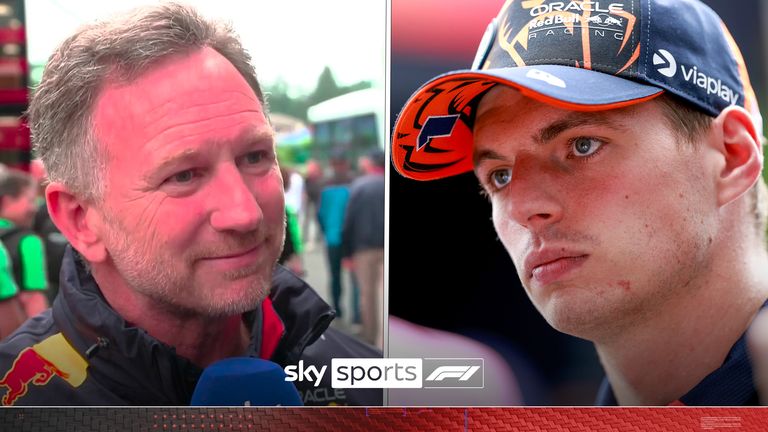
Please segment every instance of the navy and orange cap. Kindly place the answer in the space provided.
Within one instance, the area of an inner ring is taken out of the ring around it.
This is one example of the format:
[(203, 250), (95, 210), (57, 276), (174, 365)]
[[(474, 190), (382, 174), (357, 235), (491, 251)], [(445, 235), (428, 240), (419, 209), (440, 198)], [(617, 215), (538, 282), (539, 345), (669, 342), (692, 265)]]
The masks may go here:
[(473, 146), (472, 128), (479, 99), (493, 87), (500, 84), (518, 89), (523, 95), (560, 108), (579, 111), (594, 111), (618, 108), (647, 101), (667, 91), (687, 101), (708, 115), (716, 116), (729, 105), (739, 105), (751, 112), (758, 132), (762, 130), (762, 123), (743, 58), (721, 19), (707, 6), (697, 0), (625, 0), (593, 1), (507, 0), (483, 37), (472, 69), (450, 72), (435, 78), (424, 85), (409, 99), (397, 119), (392, 140), (392, 158), (395, 167), (403, 176), (418, 180), (433, 180), (471, 171)]

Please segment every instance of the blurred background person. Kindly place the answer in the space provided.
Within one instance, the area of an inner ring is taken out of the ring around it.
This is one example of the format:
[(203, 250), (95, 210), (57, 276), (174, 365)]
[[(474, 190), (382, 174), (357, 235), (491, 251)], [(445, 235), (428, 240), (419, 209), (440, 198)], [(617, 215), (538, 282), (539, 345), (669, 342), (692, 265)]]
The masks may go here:
[(361, 336), (370, 343), (378, 347), (383, 346), (384, 254), (385, 199), (385, 167), (386, 159), (383, 151), (376, 149), (359, 158), (358, 167), (363, 174), (351, 183), (344, 221), (342, 236), (342, 254), (345, 260), (351, 260), (351, 267), (359, 289), (359, 313), (362, 325)]
[[(19, 290), (13, 276), (13, 269), (10, 254), (0, 241), (0, 341), (8, 336), (26, 320), (26, 314), (18, 296)], [(0, 163), (0, 177), (6, 176), (8, 169), (6, 165)]]
[(292, 187), (292, 183), (294, 179), (294, 171), (281, 165), (280, 169), (283, 181), (283, 187), (286, 192), (286, 203), (285, 207), (286, 219), (286, 229), (284, 243), (282, 252), (277, 262), (290, 270), (298, 276), (303, 276), (305, 272), (301, 255), (303, 247), (299, 226), (297, 213), (292, 206), (288, 205), (288, 190)]
[[(341, 300), (343, 283), (342, 274), (342, 232), (346, 208), (349, 195), (349, 185), (352, 179), (349, 162), (342, 150), (335, 150), (331, 156), (330, 163), (332, 170), (332, 176), (325, 181), (321, 191), (318, 209), (318, 221), (325, 240), (325, 247), (329, 273), (329, 283), (333, 307), (335, 308), (339, 317), (344, 316)], [(357, 308), (353, 305), (353, 309)]]
[[(303, 212), (305, 205), (305, 186), (303, 176), (299, 173), (295, 167), (290, 166), (286, 166), (287, 177), (284, 177), (285, 199), (286, 208), (293, 214), (296, 220), (296, 233), (303, 238), (303, 233), (301, 229), (303, 218)], [(303, 241), (298, 244), (299, 247), (303, 246)]]
[(12, 263), (8, 252), (4, 246), (0, 243), (0, 340), (4, 339), (12, 333), (25, 321), (27, 317), (20, 299), (18, 295), (19, 290), (13, 276), (13, 272)]
[(32, 229), (33, 222), (38, 208), (37, 201), (37, 184), (31, 175), (17, 170), (10, 169), (4, 175), (0, 176), (0, 237), (10, 256), (13, 270), (14, 279), (20, 290), (19, 297), (28, 318), (37, 315), (48, 307), (48, 301), (45, 293), (48, 287), (45, 247), (42, 240)]
[(320, 162), (315, 159), (310, 159), (305, 166), (304, 186), (306, 199), (304, 207), (303, 230), (304, 235), (303, 239), (309, 250), (313, 249), (316, 245), (322, 241), (322, 236), (320, 231), (317, 226), (317, 215), (319, 204), (320, 193), (322, 188), (323, 176), (323, 170)]

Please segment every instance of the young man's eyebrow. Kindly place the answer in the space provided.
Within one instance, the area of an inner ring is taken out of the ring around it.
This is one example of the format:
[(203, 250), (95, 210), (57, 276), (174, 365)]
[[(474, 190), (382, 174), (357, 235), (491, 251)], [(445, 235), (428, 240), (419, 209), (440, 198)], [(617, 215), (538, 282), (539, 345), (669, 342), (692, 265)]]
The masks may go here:
[[(619, 131), (628, 129), (625, 125), (615, 119), (615, 116), (604, 113), (571, 112), (566, 115), (553, 121), (535, 132), (531, 137), (533, 141), (539, 144), (544, 144), (554, 139), (562, 133), (573, 128), (584, 126), (604, 126)], [(478, 150), (476, 146), (473, 155), (473, 165), (476, 166), (481, 162), (487, 160), (504, 160), (505, 158), (501, 153), (489, 148)]]
[(623, 124), (618, 122), (606, 113), (594, 113), (572, 112), (561, 118), (556, 120), (536, 131), (532, 137), (535, 143), (543, 144), (552, 140), (562, 133), (573, 128), (583, 126), (605, 126), (617, 130), (625, 130), (626, 128)]
[(477, 167), (480, 163), (486, 160), (505, 160), (501, 153), (497, 152), (492, 149), (482, 149), (478, 151), (476, 147), (473, 153), (473, 166)]

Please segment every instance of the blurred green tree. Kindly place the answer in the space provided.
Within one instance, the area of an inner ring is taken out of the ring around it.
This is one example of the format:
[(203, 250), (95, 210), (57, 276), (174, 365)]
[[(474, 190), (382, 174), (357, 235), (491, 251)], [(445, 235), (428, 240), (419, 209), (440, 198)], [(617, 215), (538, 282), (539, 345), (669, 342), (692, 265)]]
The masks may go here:
[(284, 80), (279, 79), (274, 83), (265, 87), (270, 112), (276, 112), (285, 114), (307, 121), (307, 109), (311, 106), (329, 99), (351, 92), (371, 87), (371, 81), (362, 81), (346, 86), (339, 86), (336, 82), (331, 69), (326, 66), (318, 77), (317, 83), (314, 89), (309, 95), (299, 96), (291, 96), (291, 88)]

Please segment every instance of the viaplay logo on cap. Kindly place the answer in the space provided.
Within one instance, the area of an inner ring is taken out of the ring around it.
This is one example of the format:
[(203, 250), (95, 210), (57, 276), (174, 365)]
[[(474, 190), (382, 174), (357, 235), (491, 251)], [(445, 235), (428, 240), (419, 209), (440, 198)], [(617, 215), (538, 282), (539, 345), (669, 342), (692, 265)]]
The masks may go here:
[(670, 78), (674, 76), (677, 70), (677, 63), (673, 55), (668, 51), (663, 49), (659, 49), (653, 56), (653, 64), (657, 67), (657, 71), (661, 74), (665, 76)]
[(739, 97), (738, 92), (731, 88), (720, 79), (710, 75), (700, 69), (695, 65), (687, 65), (680, 63), (678, 69), (678, 63), (673, 55), (668, 51), (664, 49), (658, 49), (653, 56), (653, 63), (658, 73), (668, 78), (674, 78), (679, 68), (681, 74), (681, 78), (690, 84), (698, 87), (705, 91), (707, 95), (714, 94), (730, 105), (737, 104)]

